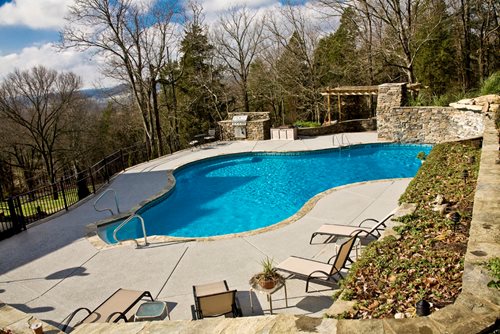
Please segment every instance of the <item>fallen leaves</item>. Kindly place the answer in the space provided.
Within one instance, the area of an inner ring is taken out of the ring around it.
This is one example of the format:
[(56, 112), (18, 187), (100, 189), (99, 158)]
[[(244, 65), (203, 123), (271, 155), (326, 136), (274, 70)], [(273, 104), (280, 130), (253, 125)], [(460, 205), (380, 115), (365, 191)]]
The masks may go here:
[[(471, 220), (476, 177), (480, 151), (461, 144), (454, 143), (435, 146), (429, 157), (402, 197), (403, 201), (419, 203), (419, 209), (413, 214), (402, 218), (401, 238), (397, 240), (390, 237), (367, 246), (362, 255), (353, 266), (347, 279), (343, 281), (343, 286), (353, 292), (351, 297), (357, 301), (357, 310), (343, 316), (350, 318), (363, 318), (408, 317), (415, 316), (415, 303), (423, 298), (431, 303), (433, 311), (452, 303), (461, 291), (464, 255), (467, 247), (469, 225)], [(458, 226), (450, 224), (450, 220), (433, 211), (431, 204), (439, 194), (444, 194), (447, 200), (459, 210), (462, 218)], [(467, 168), (470, 176), (465, 186), (461, 177), (461, 172)], [(468, 156), (476, 156), (475, 165), (462, 161)]]

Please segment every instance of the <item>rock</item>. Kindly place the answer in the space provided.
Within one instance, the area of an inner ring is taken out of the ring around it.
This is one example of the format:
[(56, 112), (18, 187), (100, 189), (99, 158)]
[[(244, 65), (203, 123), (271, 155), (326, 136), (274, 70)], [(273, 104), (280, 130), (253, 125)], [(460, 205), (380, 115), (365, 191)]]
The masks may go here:
[(481, 112), (482, 111), (483, 113), (487, 113), (489, 110), (489, 103), (487, 102), (483, 104)]
[(450, 103), (449, 106), (459, 110), (466, 110), (475, 111), (477, 112), (482, 111), (483, 106), (481, 105), (463, 104), (457, 103)]
[(449, 106), (459, 110), (465, 110), (467, 107), (468, 106), (464, 104), (454, 103), (450, 103)]
[(468, 105), (472, 105), (476, 104), (475, 101), (475, 99), (463, 99), (456, 102), (459, 104)]
[(490, 104), (489, 105), (489, 112), (496, 113), (500, 108), (500, 104), (496, 104), (492, 103)]
[(443, 204), (445, 200), (443, 196), (439, 194), (436, 197), (435, 201), (433, 202), (439, 205)]
[(401, 319), (405, 318), (405, 317), (404, 313), (396, 313), (394, 317), (396, 319)]
[(444, 215), (446, 212), (446, 210), (448, 206), (447, 204), (443, 204), (439, 205), (435, 205), (432, 209), (433, 211), (438, 212), (439, 212), (440, 215)]
[(476, 104), (483, 104), (487, 103), (492, 104), (500, 104), (500, 95), (492, 94), (488, 95), (484, 95), (484, 96), (477, 97), (474, 99)]

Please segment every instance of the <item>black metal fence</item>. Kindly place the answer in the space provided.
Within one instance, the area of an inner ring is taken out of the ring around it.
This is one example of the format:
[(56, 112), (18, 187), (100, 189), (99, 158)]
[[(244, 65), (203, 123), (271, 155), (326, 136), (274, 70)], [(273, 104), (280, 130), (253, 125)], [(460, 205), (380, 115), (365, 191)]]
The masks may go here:
[(108, 184), (112, 176), (136, 164), (149, 160), (145, 142), (118, 151), (112, 154), (76, 175), (63, 178), (58, 182), (32, 190), (22, 194), (9, 197), (6, 201), (0, 202), (0, 240), (7, 238), (26, 229), (26, 226), (46, 217), (63, 210), (68, 210), (69, 207)]

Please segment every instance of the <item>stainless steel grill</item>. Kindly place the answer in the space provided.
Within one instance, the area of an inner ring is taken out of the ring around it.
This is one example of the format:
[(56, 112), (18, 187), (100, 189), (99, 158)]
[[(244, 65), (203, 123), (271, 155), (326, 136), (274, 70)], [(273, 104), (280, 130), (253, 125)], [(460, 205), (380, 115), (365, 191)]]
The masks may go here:
[(234, 133), (235, 138), (243, 138), (243, 139), (247, 137), (246, 128), (247, 123), (248, 115), (237, 115), (232, 117), (232, 122)]

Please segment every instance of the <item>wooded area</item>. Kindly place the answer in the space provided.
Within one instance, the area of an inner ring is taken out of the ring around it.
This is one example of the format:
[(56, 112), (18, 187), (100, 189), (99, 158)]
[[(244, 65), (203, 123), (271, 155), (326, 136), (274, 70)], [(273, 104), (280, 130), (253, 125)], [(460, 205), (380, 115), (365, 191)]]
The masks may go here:
[[(413, 99), (414, 104), (446, 104), (468, 94), (475, 94), (486, 79), (500, 69), (499, 3), (494, 0), (360, 0), (349, 1), (319, 0), (309, 5), (322, 15), (322, 20), (311, 20), (303, 6), (281, 5), (278, 10), (263, 12), (243, 7), (230, 9), (209, 25), (205, 22), (203, 8), (197, 3), (181, 4), (163, 0), (142, 3), (130, 0), (78, 0), (71, 8), (60, 44), (63, 49), (90, 50), (106, 60), (105, 75), (116, 79), (126, 85), (128, 93), (103, 105), (84, 95), (81, 90), (81, 79), (71, 73), (61, 73), (39, 66), (26, 71), (14, 70), (0, 85), (0, 184), (2, 196), (13, 195), (57, 180), (65, 175), (75, 174), (112, 152), (139, 142), (147, 142), (149, 156), (154, 157), (186, 148), (195, 134), (205, 133), (230, 112), (269, 111), (274, 127), (305, 120), (323, 124), (327, 113), (326, 102), (321, 92), (325, 87), (376, 85), (389, 82), (418, 82), (429, 87)], [(334, 21), (339, 23), (333, 32), (328, 29)]]

